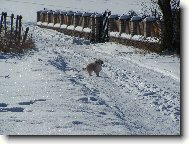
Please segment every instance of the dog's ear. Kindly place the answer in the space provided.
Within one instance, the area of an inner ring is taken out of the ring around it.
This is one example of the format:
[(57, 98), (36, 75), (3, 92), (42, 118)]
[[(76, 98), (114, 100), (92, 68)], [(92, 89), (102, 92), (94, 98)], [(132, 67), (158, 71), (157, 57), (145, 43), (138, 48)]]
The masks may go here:
[(98, 60), (101, 65), (104, 63), (100, 58), (99, 60)]

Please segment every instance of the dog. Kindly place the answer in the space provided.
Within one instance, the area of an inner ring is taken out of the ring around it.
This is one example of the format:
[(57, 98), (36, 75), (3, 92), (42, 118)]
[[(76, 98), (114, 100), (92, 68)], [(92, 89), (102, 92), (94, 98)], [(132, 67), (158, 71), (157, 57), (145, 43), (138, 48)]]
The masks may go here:
[(89, 76), (93, 76), (92, 75), (93, 70), (99, 78), (99, 73), (102, 69), (102, 64), (103, 64), (105, 63), (101, 60), (99, 59), (97, 60), (93, 63), (88, 64), (85, 69), (84, 67), (83, 70), (87, 70), (87, 71), (89, 75)]

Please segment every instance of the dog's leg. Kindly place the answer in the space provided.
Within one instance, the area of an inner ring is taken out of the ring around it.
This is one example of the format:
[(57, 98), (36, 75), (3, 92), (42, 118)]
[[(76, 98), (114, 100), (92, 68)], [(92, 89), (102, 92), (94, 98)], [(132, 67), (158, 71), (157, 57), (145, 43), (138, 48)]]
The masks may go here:
[(92, 76), (91, 72), (90, 74), (89, 72), (89, 76)]
[(92, 76), (92, 71), (88, 70), (89, 77), (90, 76)]
[(95, 72), (97, 76), (98, 78), (99, 76), (99, 72)]

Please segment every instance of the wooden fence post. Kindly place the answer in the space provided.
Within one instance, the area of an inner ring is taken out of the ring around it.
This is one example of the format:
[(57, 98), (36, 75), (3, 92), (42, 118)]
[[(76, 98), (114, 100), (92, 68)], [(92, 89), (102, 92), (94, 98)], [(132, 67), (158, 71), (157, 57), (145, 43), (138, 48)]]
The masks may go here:
[(52, 14), (53, 14), (52, 10), (51, 10), (47, 12), (47, 22), (48, 24), (52, 22)]
[(21, 19), (22, 21), (22, 16), (20, 14), (19, 19), (19, 32), (18, 35), (19, 33), (18, 39), (20, 43), (21, 35), (21, 30), (22, 26)]
[(39, 10), (41, 11), (37, 11), (37, 22), (39, 22), (40, 21), (41, 13), (43, 11)]
[(131, 19), (131, 35), (140, 35), (140, 32), (138, 32), (139, 26), (139, 22), (141, 22), (142, 18), (138, 16), (133, 16)]
[(3, 18), (4, 12), (2, 12), (0, 24), (0, 35), (1, 33), (2, 28)]
[(14, 14), (11, 14), (11, 35), (13, 31), (13, 24)]
[(67, 12), (66, 11), (62, 11), (60, 15), (61, 19), (61, 25), (66, 24), (66, 19), (65, 19)]
[(114, 26), (115, 19), (119, 18), (118, 17), (118, 15), (110, 15), (109, 18), (109, 29), (110, 33), (112, 31), (114, 31), (115, 27), (114, 28), (115, 24)]
[(122, 33), (126, 33), (126, 31), (128, 35), (128, 28), (127, 30), (128, 26), (129, 23), (128, 22), (130, 18), (130, 16), (128, 15), (122, 15), (121, 17), (120, 15), (119, 21), (120, 19), (119, 29), (120, 35)]
[(5, 35), (7, 31), (6, 21), (7, 13), (8, 12), (5, 12), (4, 15), (4, 25)]
[(44, 16), (44, 10), (42, 10), (41, 15), (41, 22), (43, 23), (45, 21)]
[(90, 39), (91, 42), (95, 41), (95, 14), (93, 14), (90, 16), (90, 20), (91, 32), (91, 41)]
[(27, 27), (23, 38), (22, 45), (24, 44), (27, 37), (27, 35), (29, 31), (29, 27)]
[(53, 22), (52, 22), (54, 25), (59, 22), (58, 21), (59, 12), (55, 11), (53, 14)]
[(57, 11), (57, 15), (58, 13), (57, 18), (57, 23), (61, 24), (60, 23), (61, 19), (60, 15), (60, 11)]
[(67, 25), (66, 23), (67, 26), (72, 25), (73, 25), (73, 21), (71, 20), (73, 20), (74, 12), (70, 11), (69, 11), (66, 16), (67, 18)]
[(84, 28), (88, 27), (89, 23), (89, 18), (90, 20), (91, 13), (84, 12), (82, 15), (83, 19), (82, 28)]
[(95, 17), (95, 40), (98, 42), (102, 41), (101, 40), (101, 29), (103, 21), (103, 19), (102, 14), (96, 14)]
[[(102, 33), (101, 31), (102, 35), (101, 42), (109, 41), (109, 16), (111, 16), (111, 11), (107, 12), (109, 11), (105, 11), (103, 15), (103, 20)], [(115, 16), (118, 17), (118, 15)]]
[(80, 18), (82, 15), (82, 13), (80, 12), (76, 12), (74, 15), (74, 22), (73, 23), (74, 27), (77, 27), (79, 24)]
[(144, 37), (147, 37), (152, 36), (152, 32), (154, 32), (152, 30), (153, 26), (153, 22), (156, 20), (152, 17), (146, 17), (144, 20)]
[(19, 15), (17, 15), (16, 19), (16, 23), (15, 34), (15, 38), (17, 38), (18, 31), (18, 27)]

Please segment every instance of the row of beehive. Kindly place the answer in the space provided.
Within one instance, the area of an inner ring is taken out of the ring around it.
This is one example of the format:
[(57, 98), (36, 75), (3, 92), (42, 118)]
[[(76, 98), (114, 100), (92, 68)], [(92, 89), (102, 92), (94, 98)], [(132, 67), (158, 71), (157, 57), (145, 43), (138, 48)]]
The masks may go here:
[[(98, 37), (99, 31), (99, 26), (101, 22), (103, 19), (103, 15), (101, 14), (87, 13), (86, 11), (85, 13), (69, 11), (68, 12), (62, 11), (47, 11), (43, 10), (45, 11), (38, 11), (37, 14), (37, 24), (43, 26), (66, 29), (82, 31), (93, 34)], [(109, 33), (112, 32), (124, 33), (134, 35), (142, 35), (146, 37), (159, 37), (160, 33), (160, 29), (157, 23), (154, 18), (148, 17), (143, 20), (142, 19), (141, 17), (137, 16), (132, 17), (132, 18), (128, 15), (124, 15), (120, 16), (116, 15), (111, 15), (108, 17), (109, 23)]]

